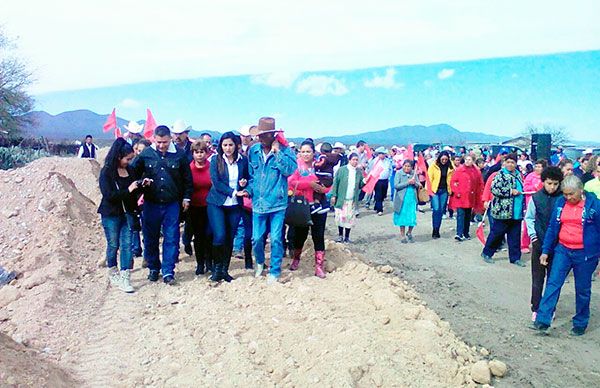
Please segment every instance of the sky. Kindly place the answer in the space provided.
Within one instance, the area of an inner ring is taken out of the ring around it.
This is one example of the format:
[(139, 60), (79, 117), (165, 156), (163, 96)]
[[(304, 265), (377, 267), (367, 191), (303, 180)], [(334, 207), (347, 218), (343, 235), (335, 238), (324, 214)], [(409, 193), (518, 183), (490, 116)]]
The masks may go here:
[(198, 129), (224, 130), (255, 122), (261, 115), (275, 115), (279, 125), (298, 137), (307, 130), (335, 134), (384, 129), (395, 125), (448, 123), (463, 131), (478, 131), (497, 134), (517, 134), (527, 123), (563, 125), (578, 139), (600, 140), (599, 85), (600, 54), (600, 2), (595, 0), (551, 1), (413, 0), (395, 1), (246, 1), (242, 0), (202, 1), (116, 1), (88, 2), (63, 0), (30, 2), (2, 0), (0, 25), (18, 44), (15, 54), (26, 60), (37, 81), (30, 87), (38, 102), (37, 108), (53, 113), (84, 108), (107, 114), (115, 106), (120, 117), (143, 120), (146, 106), (152, 109), (158, 121), (171, 122), (181, 117)]

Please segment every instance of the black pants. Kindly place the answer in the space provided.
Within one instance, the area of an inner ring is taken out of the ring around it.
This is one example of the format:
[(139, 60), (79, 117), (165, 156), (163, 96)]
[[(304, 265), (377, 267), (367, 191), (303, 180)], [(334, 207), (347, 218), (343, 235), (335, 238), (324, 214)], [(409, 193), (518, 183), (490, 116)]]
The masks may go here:
[(375, 199), (374, 210), (377, 212), (383, 212), (383, 202), (387, 195), (387, 191), (389, 183), (389, 179), (379, 179), (375, 185), (374, 190), (374, 201)]
[(206, 268), (208, 269), (212, 268), (212, 262), (210, 258), (212, 250), (212, 238), (208, 220), (207, 207), (202, 207), (190, 206), (189, 211), (189, 216), (188, 220), (191, 224), (191, 228), (193, 231), (193, 239), (195, 255), (198, 266), (206, 264)]
[(315, 251), (324, 251), (325, 249), (324, 237), (327, 217), (327, 214), (318, 214), (318, 213), (311, 216), (313, 223), (313, 225), (309, 227), (293, 227), (294, 240), (293, 247), (296, 249), (302, 249), (308, 236), (309, 228), (310, 228)]
[(521, 220), (513, 220), (495, 219), (491, 227), (483, 252), (487, 256), (492, 257), (496, 251), (501, 245), (505, 235), (506, 235), (508, 245), (509, 257), (510, 262), (513, 263), (521, 259), (520, 239), (521, 235)]
[(542, 241), (538, 239), (532, 243), (531, 262), (532, 283), (531, 304), (531, 308), (532, 312), (537, 312), (543, 293), (544, 286), (551, 269), (552, 257), (550, 256), (548, 261), (548, 265), (546, 266), (541, 265), (540, 260)]

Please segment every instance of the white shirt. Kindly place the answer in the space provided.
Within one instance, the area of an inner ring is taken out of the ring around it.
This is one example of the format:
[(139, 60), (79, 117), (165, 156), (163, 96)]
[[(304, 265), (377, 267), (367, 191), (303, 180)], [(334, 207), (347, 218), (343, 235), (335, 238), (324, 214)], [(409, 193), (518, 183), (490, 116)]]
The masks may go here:
[(347, 186), (347, 190), (345, 195), (345, 199), (348, 200), (352, 200), (354, 197), (354, 191), (356, 183), (356, 168), (352, 167), (349, 163), (347, 167), (349, 171)]
[[(91, 144), (83, 143), (80, 148), (78, 153), (78, 157), (81, 158), (83, 154), (84, 150), (83, 146), (84, 147), (87, 147), (90, 155), (92, 154), (92, 149), (94, 146), (95, 145)], [(90, 157), (91, 159), (91, 156)]]
[(241, 155), (238, 155), (238, 159), (234, 162), (230, 163), (228, 158), (223, 154), (223, 158), (227, 167), (228, 171), (229, 181), (229, 187), (233, 189), (234, 191), (231, 196), (226, 199), (223, 206), (234, 206), (238, 204), (237, 191), (239, 172), (237, 161), (241, 160)]

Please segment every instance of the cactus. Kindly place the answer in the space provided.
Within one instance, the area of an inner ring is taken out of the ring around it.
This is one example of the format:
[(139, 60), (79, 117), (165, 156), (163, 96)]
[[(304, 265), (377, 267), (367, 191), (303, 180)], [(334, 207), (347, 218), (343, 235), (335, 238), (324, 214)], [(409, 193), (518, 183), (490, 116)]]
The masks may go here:
[(28, 163), (39, 158), (49, 156), (49, 154), (44, 150), (36, 150), (23, 148), (15, 146), (9, 147), (0, 147), (0, 169), (5, 170), (19, 167), (23, 166)]

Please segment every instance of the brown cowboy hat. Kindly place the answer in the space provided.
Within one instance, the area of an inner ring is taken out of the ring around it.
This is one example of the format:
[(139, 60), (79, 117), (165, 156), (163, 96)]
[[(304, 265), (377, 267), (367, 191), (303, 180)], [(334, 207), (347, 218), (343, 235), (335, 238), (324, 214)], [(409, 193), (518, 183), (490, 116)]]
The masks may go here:
[(263, 117), (259, 119), (258, 126), (254, 126), (250, 128), (250, 131), (249, 131), (252, 136), (257, 136), (263, 133), (276, 132), (275, 125), (275, 119), (270, 117)]

